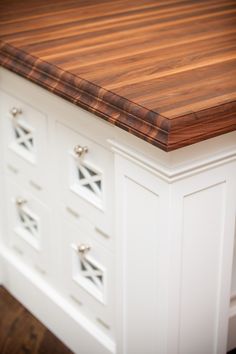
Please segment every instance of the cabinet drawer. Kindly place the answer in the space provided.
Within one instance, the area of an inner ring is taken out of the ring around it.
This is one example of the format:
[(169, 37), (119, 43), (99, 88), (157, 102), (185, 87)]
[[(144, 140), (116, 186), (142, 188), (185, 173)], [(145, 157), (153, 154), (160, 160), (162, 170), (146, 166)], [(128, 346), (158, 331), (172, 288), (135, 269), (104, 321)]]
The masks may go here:
[(42, 113), (35, 108), (19, 99), (2, 92), (4, 105), (1, 108), (1, 112), (4, 134), (4, 147), (6, 159), (14, 168), (29, 172), (32, 176), (36, 175), (38, 180), (43, 179), (43, 170), (45, 170), (48, 153), (47, 133), (47, 119), (46, 115)]
[(51, 248), (50, 235), (50, 213), (49, 209), (30, 193), (26, 190), (15, 184), (10, 182), (7, 187), (7, 195), (8, 229), (8, 246), (21, 255), (26, 263), (32, 266), (42, 274), (46, 274), (50, 268), (50, 252)]
[(112, 230), (112, 219), (113, 215), (112, 210), (113, 188), (113, 156), (111, 152), (96, 142), (58, 123), (57, 126), (57, 158), (58, 174), (61, 184), (62, 197), (67, 204), (77, 209), (79, 214), (88, 218), (94, 224), (96, 228), (104, 233), (107, 237), (111, 236)]
[(78, 227), (75, 227), (65, 222), (64, 217), (61, 229), (61, 255), (60, 259), (64, 259), (60, 266), (60, 287), (66, 297), (70, 298), (71, 302), (81, 311), (109, 334), (113, 333), (114, 309), (114, 286), (115, 282), (114, 277), (114, 256), (109, 252), (94, 239), (93, 234), (89, 234), (88, 231)]

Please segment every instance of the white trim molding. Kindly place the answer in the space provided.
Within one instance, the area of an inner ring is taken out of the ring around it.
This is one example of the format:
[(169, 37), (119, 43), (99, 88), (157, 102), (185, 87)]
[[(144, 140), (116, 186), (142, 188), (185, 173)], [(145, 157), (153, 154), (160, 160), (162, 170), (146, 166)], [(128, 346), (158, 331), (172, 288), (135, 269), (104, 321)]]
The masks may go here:
[(222, 152), (212, 156), (189, 163), (183, 165), (179, 167), (167, 167), (162, 164), (153, 162), (153, 161), (142, 155), (141, 155), (134, 150), (112, 139), (108, 139), (108, 142), (111, 146), (112, 151), (142, 167), (156, 175), (163, 180), (168, 183), (172, 183), (194, 175), (208, 170), (228, 163), (236, 160), (236, 149), (229, 151)]

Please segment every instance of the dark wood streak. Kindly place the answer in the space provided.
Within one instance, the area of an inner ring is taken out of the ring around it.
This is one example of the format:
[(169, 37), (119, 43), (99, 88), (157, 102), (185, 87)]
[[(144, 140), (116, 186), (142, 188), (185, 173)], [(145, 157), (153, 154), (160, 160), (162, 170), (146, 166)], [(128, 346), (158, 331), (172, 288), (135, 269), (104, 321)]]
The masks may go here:
[[(111, 123), (164, 150), (169, 151), (207, 139), (236, 129), (236, 60), (235, 34), (236, 30), (236, 4), (234, 0), (222, 1), (212, 0), (201, 2), (171, 0), (167, 1), (137, 1), (134, 6), (131, 1), (120, 0), (110, 5), (105, 1), (98, 2), (70, 1), (67, 8), (64, 3), (58, 0), (58, 9), (49, 7), (45, 0), (40, 5), (28, 6), (26, 11), (20, 9), (22, 18), (16, 18), (10, 11), (10, 0), (2, 2), (2, 23), (0, 27), (4, 33), (0, 42), (0, 65), (106, 120)], [(46, 25), (53, 31), (47, 40), (43, 40), (47, 31), (40, 21), (47, 22), (50, 15), (54, 16), (56, 22)], [(110, 48), (116, 44), (123, 43), (124, 47), (114, 55)], [(205, 99), (197, 90), (203, 80), (202, 92), (206, 93)], [(61, 32), (67, 30), (63, 38), (57, 37), (57, 31)], [(178, 37), (174, 46), (172, 37), (176, 30)], [(31, 22), (27, 25), (22, 23), (27, 19), (40, 19)], [(101, 33), (110, 41), (101, 43)], [(100, 20), (94, 11), (104, 12)], [(137, 46), (126, 46), (133, 39)], [(20, 1), (15, 0), (11, 3), (19, 7)], [(205, 20), (209, 16), (209, 33)], [(195, 19), (199, 17), (199, 29), (195, 24)], [(125, 23), (124, 27), (117, 22), (117, 18)], [(58, 18), (52, 13), (53, 9), (59, 13)], [(153, 33), (153, 28), (160, 28), (160, 32)], [(132, 61), (136, 67), (132, 74)], [(146, 16), (152, 19), (148, 24)], [(76, 12), (81, 7), (81, 15)], [(71, 19), (67, 17), (66, 12), (71, 15)], [(99, 28), (96, 30), (93, 20)], [(7, 13), (11, 14), (8, 20)], [(155, 44), (155, 48), (150, 47)]]
[(5, 43), (0, 43), (0, 62), (2, 66), (20, 75), (77, 105), (93, 113), (123, 129), (130, 132), (139, 137), (144, 139), (157, 146), (165, 148), (165, 143), (167, 134), (168, 122), (165, 118), (140, 106), (133, 104), (124, 98), (103, 89), (85, 80), (81, 79), (50, 64), (34, 57)]

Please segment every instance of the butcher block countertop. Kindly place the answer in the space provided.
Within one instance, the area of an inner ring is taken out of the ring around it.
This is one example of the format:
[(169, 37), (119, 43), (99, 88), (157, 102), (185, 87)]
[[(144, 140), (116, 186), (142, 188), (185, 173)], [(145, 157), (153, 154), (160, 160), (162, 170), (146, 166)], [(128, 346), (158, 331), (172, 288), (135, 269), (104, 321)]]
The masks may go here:
[(0, 65), (20, 75), (52, 92), (164, 150), (169, 151), (225, 133), (236, 130), (236, 0), (197, 0), (193, 1), (169, 0), (66, 0), (0, 0)]

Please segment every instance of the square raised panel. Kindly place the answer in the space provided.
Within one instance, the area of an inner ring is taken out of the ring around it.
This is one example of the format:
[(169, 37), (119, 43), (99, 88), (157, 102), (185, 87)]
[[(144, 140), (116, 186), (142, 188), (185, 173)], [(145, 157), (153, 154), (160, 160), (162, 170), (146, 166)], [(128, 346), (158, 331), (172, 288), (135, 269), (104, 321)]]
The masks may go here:
[(73, 261), (72, 269), (72, 275), (75, 282), (82, 287), (93, 296), (100, 301), (104, 303), (105, 302), (106, 284), (106, 272), (105, 267), (96, 260), (96, 259), (85, 252), (80, 250), (81, 249), (86, 248), (86, 245), (82, 244), (79, 245), (73, 244), (71, 245), (72, 251), (72, 263)]
[(25, 262), (34, 265), (37, 269), (41, 269), (43, 273), (47, 273), (48, 264), (50, 263), (51, 243), (51, 238), (50, 211), (42, 202), (26, 189), (8, 180), (7, 187), (7, 191), (6, 195), (7, 201), (8, 227), (8, 246), (13, 250), (17, 250), (22, 256)]
[(56, 158), (57, 156), (57, 173), (60, 184), (61, 195), (64, 202), (67, 206), (75, 210), (81, 216), (89, 220), (100, 233), (102, 242), (109, 243), (112, 237), (113, 219), (113, 204), (114, 180), (113, 175), (114, 171), (113, 164), (113, 153), (97, 142), (69, 128), (58, 122), (56, 131), (57, 135)]
[(15, 232), (21, 237), (30, 245), (39, 251), (40, 247), (40, 237), (41, 239), (40, 230), (40, 217), (32, 211), (28, 204), (28, 201), (19, 197), (18, 196), (15, 200), (15, 204), (17, 219), (17, 224), (15, 228)]
[(48, 138), (47, 116), (35, 107), (31, 106), (30, 101), (29, 103), (21, 100), (4, 92), (0, 92), (4, 103), (1, 109), (1, 115), (4, 133), (4, 146), (6, 161), (17, 170), (29, 175), (40, 185), (45, 184), (45, 180), (48, 176), (43, 172), (48, 165), (49, 150), (48, 145)]
[(107, 325), (106, 331), (111, 334), (114, 323), (114, 303), (115, 285), (114, 257), (112, 253), (95, 240), (93, 232), (89, 231), (83, 227), (66, 222), (62, 213), (60, 227), (60, 238), (59, 240), (61, 249), (60, 256), (64, 261), (58, 265), (58, 272), (60, 276), (59, 282), (61, 283), (60, 287), (66, 296), (71, 300), (75, 307), (79, 306), (80, 311), (90, 318), (100, 326), (102, 327), (101, 322)]

